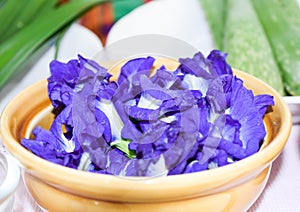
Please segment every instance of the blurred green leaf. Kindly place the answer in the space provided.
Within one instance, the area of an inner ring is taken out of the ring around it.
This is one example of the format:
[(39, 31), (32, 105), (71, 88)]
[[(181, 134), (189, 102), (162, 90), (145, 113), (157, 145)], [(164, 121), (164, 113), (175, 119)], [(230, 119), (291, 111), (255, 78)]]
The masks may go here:
[[(63, 5), (56, 7), (54, 3), (56, 1), (40, 1), (47, 3), (42, 5), (38, 0), (21, 1), (15, 0), (8, 0), (0, 9), (0, 20), (5, 20), (0, 28), (0, 36), (3, 31), (8, 30), (7, 35), (7, 39), (0, 41), (0, 88), (4, 85), (11, 76), (20, 69), (33, 54), (48, 40), (75, 20), (88, 9), (97, 4), (105, 2), (105, 0), (75, 0)], [(20, 28), (16, 27), (15, 22), (17, 20), (22, 20), (25, 24)], [(19, 8), (25, 6), (23, 2), (27, 3), (26, 7), (27, 9), (23, 11)], [(33, 8), (29, 8), (31, 4), (37, 3), (40, 4)], [(15, 18), (18, 14), (24, 12), (21, 17)], [(8, 26), (14, 25), (13, 30)], [(38, 12), (33, 14), (33, 10)]]

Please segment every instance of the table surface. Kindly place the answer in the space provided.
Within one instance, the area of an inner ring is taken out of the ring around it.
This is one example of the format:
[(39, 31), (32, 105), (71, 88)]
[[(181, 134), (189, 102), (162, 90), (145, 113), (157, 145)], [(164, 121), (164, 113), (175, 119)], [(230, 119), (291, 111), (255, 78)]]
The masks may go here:
[[(204, 17), (200, 7), (198, 0), (161, 0), (144, 5), (135, 10), (123, 18), (113, 27), (112, 32), (108, 38), (108, 42), (111, 43), (125, 36), (131, 36), (136, 34), (149, 33), (149, 30), (156, 34), (162, 34), (176, 37), (189, 43), (206, 54), (212, 47), (211, 38), (207, 36), (208, 30), (207, 26), (204, 22)], [(259, 198), (248, 211), (300, 211), (300, 201), (299, 203), (300, 189), (300, 125), (293, 125), (290, 137), (283, 151), (273, 164), (268, 182), (265, 189)], [(88, 58), (92, 58), (95, 54), (103, 48), (96, 36), (86, 29), (75, 23), (69, 30), (62, 41), (62, 45), (58, 57), (59, 61), (66, 61), (73, 58), (76, 58), (78, 53)], [(48, 65), (54, 54), (54, 47), (52, 47), (46, 52), (45, 52), (37, 62), (27, 67), (28, 70), (21, 72), (0, 91), (0, 110), (2, 111), (5, 106), (11, 99), (15, 95), (30, 84), (46, 77), (49, 75)], [(14, 211), (19, 212), (42, 211), (28, 193), (21, 181), (15, 195), (15, 204)], [(177, 19), (185, 30), (179, 31), (171, 26), (165, 27), (168, 21)], [(184, 4), (184, 10), (189, 12), (179, 20), (177, 16), (182, 9)], [(135, 26), (137, 24), (149, 27), (132, 28), (132, 30), (126, 30), (127, 26)], [(196, 24), (200, 24), (200, 30), (197, 30)], [(152, 19), (146, 17), (151, 13)], [(297, 109), (300, 111), (300, 104)], [(154, 16), (153, 11), (157, 11)], [(170, 9), (167, 12), (166, 8)]]

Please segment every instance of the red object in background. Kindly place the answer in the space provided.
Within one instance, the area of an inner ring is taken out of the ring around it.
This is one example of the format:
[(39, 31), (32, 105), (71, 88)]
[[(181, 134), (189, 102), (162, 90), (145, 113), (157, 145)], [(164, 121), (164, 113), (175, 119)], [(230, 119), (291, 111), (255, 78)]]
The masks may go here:
[(110, 29), (114, 22), (112, 4), (110, 3), (105, 3), (94, 7), (90, 10), (84, 15), (82, 17), (80, 20), (80, 23), (95, 33), (100, 39), (104, 46), (106, 39), (106, 37)]
[(110, 1), (94, 7), (85, 14), (84, 14), (80, 20), (81, 24), (89, 29), (97, 35), (100, 39), (103, 45), (105, 45), (107, 35), (110, 29), (116, 21), (137, 7), (143, 4), (150, 2), (152, 0), (124, 0), (122, 1)]

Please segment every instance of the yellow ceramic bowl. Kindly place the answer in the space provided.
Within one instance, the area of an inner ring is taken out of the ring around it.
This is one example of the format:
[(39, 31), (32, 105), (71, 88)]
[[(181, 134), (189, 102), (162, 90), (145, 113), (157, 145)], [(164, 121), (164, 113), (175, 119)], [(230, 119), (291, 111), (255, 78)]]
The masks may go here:
[(261, 81), (242, 72), (236, 71), (237, 75), (244, 80), (246, 87), (251, 88), (256, 94), (267, 93), (275, 96), (275, 105), (265, 118), (267, 134), (263, 148), (257, 153), (236, 163), (212, 170), (189, 174), (152, 178), (142, 178), (138, 180), (85, 172), (76, 170), (51, 163), (36, 156), (21, 146), (20, 141), (35, 125), (39, 124), (45, 127), (49, 126), (53, 118), (50, 114), (51, 108), (47, 93), (47, 84), (46, 80), (39, 82), (24, 90), (9, 103), (3, 112), (0, 125), (3, 142), (7, 148), (24, 167), (24, 183), (33, 197), (42, 208), (52, 211), (162, 211), (242, 211), (249, 208), (262, 192), (268, 179), (272, 163), (283, 149), (290, 133), (291, 127), (291, 114), (286, 104), (276, 91)]

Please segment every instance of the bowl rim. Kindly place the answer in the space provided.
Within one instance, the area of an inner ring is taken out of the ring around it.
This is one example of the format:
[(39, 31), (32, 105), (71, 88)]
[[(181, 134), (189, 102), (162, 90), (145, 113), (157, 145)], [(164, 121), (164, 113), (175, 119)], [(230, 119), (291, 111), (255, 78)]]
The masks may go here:
[[(235, 70), (234, 72), (239, 78), (247, 77), (251, 80), (254, 80), (263, 85), (274, 97), (276, 107), (280, 107), (280, 111), (281, 121), (282, 126), (270, 144), (260, 151), (246, 158), (235, 163), (214, 169), (193, 173), (178, 175), (174, 175), (163, 177), (146, 178), (135, 180), (131, 180), (131, 178), (108, 175), (81, 171), (55, 164), (39, 157), (35, 155), (23, 147), (15, 140), (10, 132), (8, 124), (10, 117), (11, 107), (15, 107), (15, 103), (21, 98), (25, 98), (29, 90), (35, 89), (41, 87), (45, 88), (47, 83), (46, 79), (39, 81), (28, 87), (21, 92), (10, 101), (2, 112), (0, 123), (0, 131), (2, 138), (4, 144), (14, 157), (28, 168), (27, 172), (36, 177), (38, 175), (50, 185), (55, 186), (56, 182), (51, 179), (55, 178), (67, 186), (67, 189), (72, 189), (70, 182), (80, 184), (80, 189), (86, 189), (87, 185), (97, 182), (101, 189), (100, 193), (105, 194), (116, 191), (126, 191), (135, 189), (133, 193), (128, 195), (131, 198), (139, 198), (142, 193), (144, 195), (143, 199), (148, 198), (143, 191), (152, 191), (159, 195), (157, 190), (164, 190), (175, 191), (181, 188), (190, 188), (189, 195), (195, 195), (196, 190), (202, 189), (204, 193), (209, 192), (212, 188), (217, 189), (224, 184), (245, 175), (247, 177), (243, 180), (248, 180), (253, 177), (253, 171), (258, 173), (269, 166), (281, 152), (287, 141), (291, 131), (292, 125), (292, 119), (290, 111), (287, 105), (279, 93), (261, 80), (241, 71)], [(175, 193), (174, 198), (179, 197)], [(256, 163), (260, 161), (260, 166)], [(23, 157), (27, 160), (22, 161)], [(210, 185), (206, 187), (203, 185)]]

